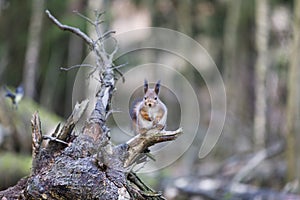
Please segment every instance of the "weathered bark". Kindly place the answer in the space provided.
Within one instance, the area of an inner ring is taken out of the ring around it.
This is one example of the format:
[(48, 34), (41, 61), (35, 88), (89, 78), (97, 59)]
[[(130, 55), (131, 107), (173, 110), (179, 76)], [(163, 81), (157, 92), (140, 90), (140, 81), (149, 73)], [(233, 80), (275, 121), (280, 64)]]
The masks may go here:
[[(115, 146), (110, 141), (110, 131), (106, 124), (106, 120), (111, 113), (110, 106), (111, 99), (114, 89), (115, 79), (112, 60), (117, 48), (111, 54), (107, 54), (103, 45), (103, 41), (108, 34), (102, 34), (98, 28), (99, 20), (101, 14), (97, 13), (95, 22), (89, 21), (97, 28), (98, 39), (95, 41), (79, 30), (75, 28), (61, 24), (57, 19), (53, 17), (49, 11), (46, 11), (48, 16), (60, 29), (69, 31), (74, 33), (83, 39), (89, 46), (95, 54), (97, 59), (94, 73), (99, 73), (100, 80), (99, 83), (101, 88), (97, 95), (97, 102), (93, 111), (80, 133), (75, 133), (75, 126), (87, 107), (88, 102), (84, 101), (80, 104), (76, 105), (72, 114), (62, 128), (58, 125), (55, 132), (50, 136), (42, 136), (40, 120), (37, 113), (33, 115), (32, 122), (32, 133), (33, 141), (32, 145), (33, 153), (32, 171), (30, 176), (20, 182), (12, 188), (5, 191), (0, 192), (0, 199), (9, 199), (13, 198), (24, 199), (134, 199), (164, 199), (161, 195), (153, 191), (143, 184), (134, 173), (130, 171), (137, 158), (141, 157), (147, 148), (157, 143), (176, 139), (183, 130), (171, 131), (161, 131), (154, 129), (150, 130), (143, 135), (137, 135), (126, 143)], [(40, 147), (43, 139), (50, 139), (48, 145), (44, 148)], [(16, 188), (16, 192), (11, 192)]]

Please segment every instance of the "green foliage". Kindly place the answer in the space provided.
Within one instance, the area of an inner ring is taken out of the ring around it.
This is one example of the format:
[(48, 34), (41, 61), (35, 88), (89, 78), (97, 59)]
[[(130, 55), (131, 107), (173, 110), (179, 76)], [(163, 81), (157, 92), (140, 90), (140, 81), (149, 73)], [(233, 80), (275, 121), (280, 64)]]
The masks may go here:
[(29, 155), (23, 155), (12, 153), (0, 153), (0, 190), (4, 189), (15, 184), (19, 179), (30, 174), (31, 160), (31, 156)]

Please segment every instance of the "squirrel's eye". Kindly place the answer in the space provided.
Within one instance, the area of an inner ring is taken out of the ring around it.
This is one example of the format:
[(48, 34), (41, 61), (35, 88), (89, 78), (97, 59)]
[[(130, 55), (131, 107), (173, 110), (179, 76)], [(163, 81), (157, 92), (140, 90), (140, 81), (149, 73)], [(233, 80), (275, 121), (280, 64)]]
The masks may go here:
[(157, 100), (157, 97), (154, 97), (154, 100)]
[(145, 95), (144, 99), (146, 100), (147, 98)]

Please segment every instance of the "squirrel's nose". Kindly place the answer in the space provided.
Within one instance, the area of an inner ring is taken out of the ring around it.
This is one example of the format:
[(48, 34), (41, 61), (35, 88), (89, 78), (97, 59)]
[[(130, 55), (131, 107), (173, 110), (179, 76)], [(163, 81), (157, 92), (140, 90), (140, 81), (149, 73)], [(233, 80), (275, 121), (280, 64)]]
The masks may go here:
[(150, 103), (147, 105), (150, 107), (152, 107), (152, 104)]

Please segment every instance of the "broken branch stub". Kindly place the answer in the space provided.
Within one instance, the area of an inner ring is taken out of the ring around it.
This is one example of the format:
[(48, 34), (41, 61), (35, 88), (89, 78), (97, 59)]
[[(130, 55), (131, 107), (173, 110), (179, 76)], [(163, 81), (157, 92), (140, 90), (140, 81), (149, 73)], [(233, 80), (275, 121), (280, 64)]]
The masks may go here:
[(138, 156), (142, 153), (149, 147), (154, 145), (158, 143), (174, 140), (181, 134), (183, 133), (183, 132), (182, 128), (180, 128), (174, 131), (167, 131), (163, 130), (161, 131), (156, 129), (152, 129), (150, 130), (144, 134), (139, 134), (134, 137), (128, 141), (127, 140), (128, 150), (128, 156), (125, 161), (124, 164), (124, 168), (128, 167), (133, 164)]

